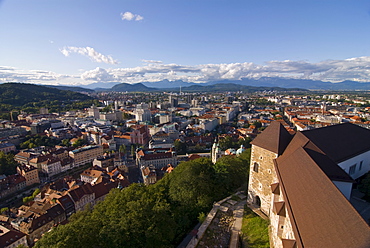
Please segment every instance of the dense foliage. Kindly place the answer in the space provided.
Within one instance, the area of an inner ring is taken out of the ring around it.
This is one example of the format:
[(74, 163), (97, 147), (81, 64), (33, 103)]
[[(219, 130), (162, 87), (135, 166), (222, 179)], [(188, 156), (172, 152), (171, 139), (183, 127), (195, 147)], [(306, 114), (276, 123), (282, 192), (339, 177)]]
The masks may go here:
[(209, 159), (203, 158), (183, 163), (177, 166), (175, 170), (154, 185), (146, 186), (139, 184), (134, 184), (123, 190), (113, 189), (104, 201), (95, 206), (92, 211), (86, 210), (73, 215), (69, 224), (61, 226), (44, 235), (42, 239), (36, 243), (36, 247), (173, 247), (177, 245), (196, 223), (201, 213), (207, 212), (211, 209), (214, 202), (230, 194), (247, 181), (250, 150), (248, 150), (238, 158), (234, 157), (224, 157), (214, 166)]
[(25, 137), (25, 141), (20, 144), (20, 148), (22, 149), (33, 148), (43, 146), (50, 147), (54, 147), (54, 146), (59, 144), (60, 142), (59, 140), (46, 136), (35, 135), (33, 136), (28, 135)]
[(10, 111), (24, 111), (28, 113), (37, 113), (41, 107), (48, 108), (50, 112), (59, 112), (71, 110), (76, 110), (91, 106), (94, 102), (94, 99), (84, 94), (68, 91), (31, 84), (15, 83), (7, 83), (3, 84), (0, 84), (0, 118), (6, 119), (10, 119)]
[(14, 159), (14, 155), (11, 153), (5, 154), (4, 152), (0, 151), (0, 175), (4, 175), (3, 174), (7, 175), (11, 175), (16, 173), (16, 168), (18, 164)]

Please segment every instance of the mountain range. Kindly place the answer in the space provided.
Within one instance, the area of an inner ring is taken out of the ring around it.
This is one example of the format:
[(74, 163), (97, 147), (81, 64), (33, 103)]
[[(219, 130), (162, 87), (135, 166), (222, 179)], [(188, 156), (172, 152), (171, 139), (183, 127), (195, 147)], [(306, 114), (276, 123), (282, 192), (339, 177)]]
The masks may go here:
[[(318, 80), (302, 79), (296, 79), (273, 77), (264, 77), (257, 79), (243, 78), (239, 80), (219, 80), (209, 81), (205, 83), (200, 83), (186, 82), (181, 80), (171, 81), (166, 79), (158, 82), (151, 82), (145, 81), (140, 83), (150, 89), (144, 89), (149, 91), (153, 88), (160, 90), (174, 88), (178, 89), (181, 87), (183, 91), (191, 90), (190, 86), (206, 86), (218, 84), (233, 84), (258, 87), (270, 87), (293, 88), (297, 88), (311, 90), (370, 90), (370, 82), (363, 82), (351, 81), (349, 80), (336, 83), (322, 81)], [(97, 90), (102, 90), (117, 89), (117, 86), (125, 83), (115, 82), (104, 83), (100, 82), (84, 86), (82, 87)], [(142, 86), (138, 87), (142, 89)]]
[[(110, 82), (106, 83), (100, 82), (95, 83), (78, 87), (74, 86), (61, 85), (57, 86), (53, 85), (42, 85), (45, 86), (62, 90), (68, 90), (76, 92), (112, 91), (142, 92), (159, 91), (179, 91), (180, 89), (184, 92), (209, 91), (238, 91), (279, 90), (290, 91), (299, 89), (319, 91), (323, 90), (334, 91), (366, 91), (370, 90), (370, 82), (360, 82), (348, 80), (336, 83), (320, 81), (321, 80), (299, 79), (294, 79), (274, 77), (264, 77), (257, 79), (243, 78), (239, 80), (219, 80), (209, 81), (205, 83), (200, 83), (186, 82), (181, 80), (171, 81), (166, 79), (161, 81), (153, 82), (144, 81), (140, 83), (132, 84), (117, 82)], [(265, 88), (254, 89), (254, 87), (263, 87)]]

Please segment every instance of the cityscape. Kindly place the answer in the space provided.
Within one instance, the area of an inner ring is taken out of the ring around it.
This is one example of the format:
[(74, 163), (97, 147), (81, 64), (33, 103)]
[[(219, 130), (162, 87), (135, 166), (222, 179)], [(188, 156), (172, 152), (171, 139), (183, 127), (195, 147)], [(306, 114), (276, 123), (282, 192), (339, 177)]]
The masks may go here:
[[(299, 212), (308, 206), (301, 206), (299, 210), (289, 210), (305, 200), (302, 196), (294, 203), (289, 187), (290, 163), (303, 163), (309, 170), (318, 168), (329, 184), (333, 202), (344, 204), (343, 209), (332, 208), (330, 204), (319, 207), (324, 211), (338, 210), (340, 215), (349, 219), (336, 218), (338, 228), (324, 227), (335, 220), (330, 219), (320, 225), (324, 229), (339, 232), (344, 228), (348, 244), (357, 247), (370, 241), (367, 230), (370, 217), (369, 189), (367, 185), (369, 167), (368, 144), (370, 121), (370, 101), (366, 93), (348, 92), (267, 91), (263, 90), (248, 93), (241, 91), (220, 93), (175, 91), (169, 92), (119, 92), (107, 91), (77, 93), (92, 98), (95, 103), (84, 108), (61, 112), (52, 112), (46, 107), (40, 107), (37, 113), (28, 113), (16, 109), (6, 114), (1, 123), (1, 220), (3, 233), (1, 237), (3, 247), (32, 246), (65, 246), (52, 238), (47, 239), (56, 227), (73, 225), (76, 221), (73, 216), (79, 213), (94, 212), (110, 200), (103, 200), (111, 194), (118, 194), (140, 185), (150, 188), (171, 179), (181, 167), (187, 165), (193, 167), (198, 163), (217, 172), (223, 166), (229, 172), (221, 177), (224, 192), (212, 197), (210, 203), (198, 208), (204, 216), (201, 222), (198, 212), (183, 232), (171, 240), (160, 240), (158, 246), (201, 247), (218, 244), (224, 247), (237, 247), (239, 238), (248, 236), (242, 228), (243, 209), (249, 208), (278, 235), (273, 235), (265, 230), (265, 247), (284, 247), (289, 243), (292, 247), (315, 246), (318, 240), (304, 239), (305, 231), (298, 233), (293, 228), (304, 228), (306, 222), (299, 219)], [(302, 154), (296, 162), (286, 162), (284, 157), (291, 157), (301, 134), (309, 140), (299, 145), (306, 153), (310, 162), (307, 166)], [(329, 194), (319, 189), (313, 188), (312, 196), (307, 201), (319, 200), (320, 194)], [(324, 245), (337, 242), (336, 235), (330, 234), (333, 239), (325, 239)], [(353, 231), (348, 230), (342, 221), (353, 221)], [(197, 179), (194, 174), (185, 184), (208, 179)], [(209, 233), (211, 228), (220, 233), (218, 238)], [(204, 197), (212, 187), (203, 190), (198, 197)], [(28, 84), (2, 84), (26, 87), (30, 91)], [(292, 218), (296, 218), (300, 226), (293, 226)], [(316, 137), (315, 130), (324, 130), (319, 135), (322, 139)], [(350, 143), (350, 149), (347, 145), (338, 145), (344, 140)], [(314, 236), (329, 235), (322, 230)], [(49, 87), (39, 86), (40, 94)], [(293, 181), (294, 188), (300, 188), (300, 183)], [(317, 181), (306, 183), (316, 188)], [(318, 219), (324, 219), (318, 209)], [(138, 246), (148, 246), (136, 240)], [(50, 88), (63, 94), (64, 90)], [(176, 196), (169, 195), (174, 203)], [(278, 225), (288, 227), (281, 230)], [(345, 149), (338, 154), (338, 149)]]

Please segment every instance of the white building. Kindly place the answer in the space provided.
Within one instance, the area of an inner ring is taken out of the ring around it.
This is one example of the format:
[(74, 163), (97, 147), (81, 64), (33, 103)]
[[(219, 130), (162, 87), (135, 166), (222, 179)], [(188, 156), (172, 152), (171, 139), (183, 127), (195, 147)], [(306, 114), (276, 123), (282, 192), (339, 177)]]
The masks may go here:
[(151, 121), (151, 112), (150, 112), (148, 104), (141, 103), (143, 104), (137, 104), (135, 111), (134, 110), (135, 116), (136, 121), (140, 121), (144, 122), (149, 121), (147, 122)]

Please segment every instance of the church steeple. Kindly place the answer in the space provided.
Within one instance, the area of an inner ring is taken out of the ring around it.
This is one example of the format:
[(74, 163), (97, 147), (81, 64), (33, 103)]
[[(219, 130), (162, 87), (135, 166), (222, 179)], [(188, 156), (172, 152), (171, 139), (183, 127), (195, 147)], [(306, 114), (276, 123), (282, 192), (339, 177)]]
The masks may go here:
[(211, 152), (211, 156), (212, 162), (214, 165), (221, 156), (221, 149), (220, 149), (217, 137), (216, 137), (213, 144)]

